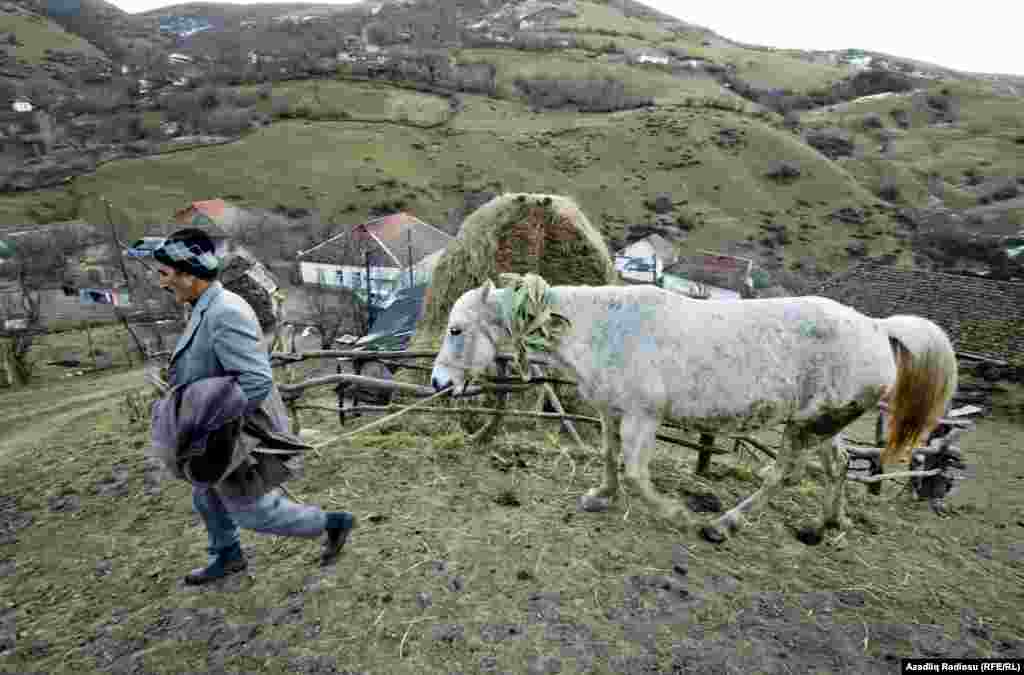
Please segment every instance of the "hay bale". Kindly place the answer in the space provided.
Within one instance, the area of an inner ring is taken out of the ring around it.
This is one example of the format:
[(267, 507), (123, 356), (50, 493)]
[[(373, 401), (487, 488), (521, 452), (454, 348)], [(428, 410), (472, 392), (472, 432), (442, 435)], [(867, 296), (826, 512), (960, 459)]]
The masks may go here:
[(224, 287), (241, 296), (252, 306), (265, 333), (274, 330), (278, 319), (279, 299), (275, 294), (279, 288), (277, 280), (262, 263), (245, 253), (231, 255), (226, 261), (220, 275), (220, 279)]
[(468, 217), (458, 235), (438, 262), (424, 300), (424, 311), (409, 349), (426, 348), (445, 326), (452, 305), (465, 292), (479, 286), (488, 279), (497, 280), (499, 274), (509, 272), (523, 274), (532, 272), (541, 276), (551, 285), (609, 285), (618, 283), (618, 277), (606, 244), (598, 230), (591, 224), (575, 202), (566, 197), (538, 194), (505, 194), (491, 200)]
[[(619, 281), (607, 245), (599, 231), (591, 224), (577, 204), (569, 198), (555, 195), (511, 193), (496, 197), (471, 214), (437, 264), (424, 300), (424, 308), (408, 350), (438, 350), (452, 305), (461, 295), (490, 279), (497, 282), (501, 273), (538, 274), (551, 285), (617, 285)], [(426, 385), (430, 374), (422, 371), (403, 371), (395, 379)], [(579, 411), (575, 394), (561, 390), (562, 401), (569, 413)], [(504, 351), (511, 351), (511, 344), (498, 345)], [(509, 406), (514, 407), (524, 402), (513, 400)], [(556, 376), (571, 377), (568, 373), (552, 373)], [(539, 391), (528, 396), (534, 402)]]

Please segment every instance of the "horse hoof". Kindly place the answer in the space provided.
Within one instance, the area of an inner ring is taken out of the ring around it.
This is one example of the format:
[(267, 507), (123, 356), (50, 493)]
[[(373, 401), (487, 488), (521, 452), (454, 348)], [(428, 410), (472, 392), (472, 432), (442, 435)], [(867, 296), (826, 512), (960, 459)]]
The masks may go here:
[(811, 526), (810, 526), (799, 529), (796, 533), (796, 538), (801, 542), (809, 546), (815, 546), (821, 543), (823, 539), (822, 530), (823, 529)]
[(603, 512), (608, 510), (610, 505), (610, 498), (583, 494), (579, 500), (579, 506), (580, 510), (588, 512)]
[(705, 525), (700, 530), (702, 537), (707, 541), (714, 544), (722, 544), (727, 538), (723, 531), (714, 525)]

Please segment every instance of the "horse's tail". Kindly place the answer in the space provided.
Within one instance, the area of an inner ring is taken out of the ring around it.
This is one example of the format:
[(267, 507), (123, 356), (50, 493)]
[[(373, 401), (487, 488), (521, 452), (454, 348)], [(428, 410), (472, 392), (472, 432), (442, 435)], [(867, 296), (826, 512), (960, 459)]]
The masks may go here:
[(934, 428), (944, 413), (957, 387), (957, 363), (955, 353), (947, 334), (934, 323), (922, 317), (906, 315), (897, 315), (879, 321), (880, 325), (889, 335), (897, 368), (897, 376), (894, 386), (887, 393), (890, 417), (886, 446), (881, 455), (881, 463), (886, 464), (907, 461), (913, 449), (924, 435)]

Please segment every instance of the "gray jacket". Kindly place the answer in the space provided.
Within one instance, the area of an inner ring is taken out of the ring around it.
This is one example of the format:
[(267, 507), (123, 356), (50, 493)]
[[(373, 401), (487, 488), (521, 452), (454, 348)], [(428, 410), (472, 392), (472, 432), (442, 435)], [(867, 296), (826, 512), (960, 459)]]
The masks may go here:
[[(301, 471), (301, 452), (310, 447), (289, 433), (288, 414), (273, 380), (269, 357), (261, 342), (262, 332), (253, 310), (242, 298), (216, 282), (198, 299), (189, 321), (173, 352), (168, 370), (172, 391), (153, 406), (153, 444), (155, 453), (176, 476), (199, 485), (213, 485), (226, 497), (259, 497)], [(212, 404), (221, 408), (212, 413), (206, 408)]]
[(310, 447), (288, 432), (288, 418), (276, 389), (254, 412), (243, 414), (247, 401), (233, 376), (204, 378), (187, 385), (179, 385), (154, 404), (152, 410), (152, 456), (159, 458), (174, 476), (200, 486), (213, 486), (226, 497), (260, 497), (301, 471), (301, 452)]
[(192, 310), (188, 325), (176, 344), (169, 366), (171, 386), (189, 384), (202, 378), (230, 375), (235, 376), (252, 409), (270, 394), (274, 382), (269, 357), (261, 343), (263, 335), (255, 313), (247, 302), (235, 293), (226, 290), (218, 280), (205, 291)]

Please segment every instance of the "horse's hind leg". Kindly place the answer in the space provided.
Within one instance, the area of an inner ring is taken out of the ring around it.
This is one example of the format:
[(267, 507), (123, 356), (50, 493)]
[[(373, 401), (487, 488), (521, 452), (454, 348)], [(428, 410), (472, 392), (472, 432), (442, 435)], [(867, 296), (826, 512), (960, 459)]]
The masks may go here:
[(704, 538), (713, 543), (720, 543), (726, 539), (728, 534), (738, 529), (744, 519), (770, 500), (783, 486), (783, 480), (802, 462), (802, 454), (807, 446), (806, 437), (792, 427), (787, 426), (783, 435), (781, 446), (776, 461), (762, 473), (762, 484), (759, 489), (717, 519), (701, 528), (701, 533)]
[(826, 479), (825, 494), (823, 498), (823, 505), (822, 524), (824, 528), (845, 529), (849, 524), (846, 514), (846, 490), (848, 463), (848, 456), (842, 437), (837, 435), (831, 442), (819, 444), (819, 454), (825, 473)]
[(580, 507), (587, 511), (601, 511), (606, 510), (619, 491), (619, 481), (618, 470), (621, 447), (620, 418), (603, 412), (602, 416), (603, 449), (605, 476), (600, 486), (588, 490), (580, 499)]
[(631, 415), (623, 418), (621, 429), (622, 448), (625, 461), (625, 484), (639, 494), (660, 517), (680, 526), (687, 526), (690, 521), (687, 510), (681, 503), (658, 494), (651, 483), (649, 471), (649, 462), (654, 449), (656, 431), (660, 423), (658, 417), (642, 415)]

